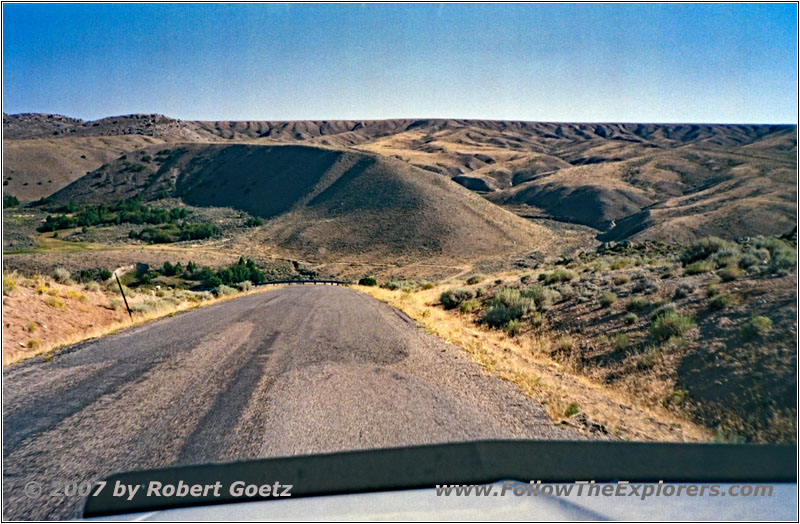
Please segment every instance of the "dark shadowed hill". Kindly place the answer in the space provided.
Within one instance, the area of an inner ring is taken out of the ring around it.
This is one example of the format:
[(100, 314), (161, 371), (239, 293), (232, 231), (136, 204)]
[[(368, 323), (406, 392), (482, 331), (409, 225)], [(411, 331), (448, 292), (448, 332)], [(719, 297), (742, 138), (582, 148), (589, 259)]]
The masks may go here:
[[(795, 126), (770, 125), (551, 123), (448, 119), (416, 119), (328, 121), (183, 121), (156, 114), (117, 116), (89, 122), (56, 115), (4, 115), (4, 193), (28, 202), (46, 196), (115, 158), (149, 146), (175, 149), (187, 143), (301, 144), (373, 153), (451, 180), (523, 216), (546, 216), (595, 228), (604, 239), (657, 238), (680, 241), (709, 234), (731, 237), (784, 232), (787, 224), (795, 222), (797, 131)], [(302, 165), (291, 176), (303, 177)], [(237, 161), (226, 154), (224, 162)]]
[(119, 158), (105, 167), (85, 176), (53, 195), (54, 203), (93, 203), (110, 202), (139, 195), (151, 199), (166, 195), (177, 197), (192, 205), (231, 207), (268, 219), (264, 226), (249, 236), (251, 241), (274, 244), (293, 251), (327, 256), (365, 254), (408, 258), (484, 256), (531, 250), (554, 254), (567, 250), (588, 239), (585, 234), (572, 234), (556, 239), (548, 229), (525, 220), (495, 205), (444, 177), (412, 167), (404, 162), (361, 152), (302, 146), (183, 144), (169, 151), (152, 147)]

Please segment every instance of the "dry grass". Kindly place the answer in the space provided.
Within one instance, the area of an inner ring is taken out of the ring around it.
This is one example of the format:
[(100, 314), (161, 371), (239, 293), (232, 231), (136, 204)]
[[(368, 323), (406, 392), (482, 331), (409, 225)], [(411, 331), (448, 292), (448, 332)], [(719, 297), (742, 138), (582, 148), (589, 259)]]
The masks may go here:
[[(6, 317), (3, 344), (3, 366), (9, 366), (29, 358), (40, 356), (44, 358), (63, 347), (115, 333), (121, 330), (180, 312), (207, 306), (251, 294), (264, 292), (278, 288), (274, 286), (253, 288), (247, 291), (216, 297), (201, 298), (179, 291), (160, 297), (137, 293), (128, 298), (134, 314), (132, 321), (115, 293), (95, 292), (81, 293), (75, 290), (84, 288), (78, 285), (70, 286), (58, 284), (40, 277), (31, 281), (31, 285), (45, 288), (62, 298), (47, 294), (40, 296), (28, 290), (28, 295), (17, 296), (22, 301), (3, 306)], [(30, 334), (35, 332), (38, 337), (27, 342), (17, 342), (23, 334)], [(49, 306), (49, 311), (43, 311), (35, 306), (38, 300)], [(21, 316), (13, 309), (25, 308)], [(26, 292), (19, 290), (20, 295)]]
[(54, 138), (26, 140), (3, 140), (4, 179), (10, 178), (8, 185), (4, 189), (5, 193), (17, 196), (23, 202), (32, 201), (49, 195), (67, 185), (85, 174), (118, 157), (121, 150), (131, 151), (158, 141), (151, 138), (133, 135), (109, 137)]
[[(711, 441), (713, 436), (708, 430), (663, 409), (641, 405), (623, 391), (607, 387), (575, 373), (549, 358), (548, 351), (557, 341), (558, 336), (551, 334), (529, 337), (511, 337), (501, 330), (491, 330), (475, 324), (471, 316), (459, 313), (458, 310), (446, 311), (436, 305), (438, 296), (454, 283), (445, 283), (428, 290), (424, 290), (413, 294), (372, 287), (356, 286), (359, 290), (404, 311), (424, 329), (464, 349), (487, 371), (515, 384), (531, 397), (542, 403), (553, 420), (570, 425), (578, 425), (579, 430), (588, 431), (593, 423), (604, 429), (606, 438), (632, 440), (677, 441)], [(585, 416), (587, 423), (579, 426), (571, 416), (576, 410)]]

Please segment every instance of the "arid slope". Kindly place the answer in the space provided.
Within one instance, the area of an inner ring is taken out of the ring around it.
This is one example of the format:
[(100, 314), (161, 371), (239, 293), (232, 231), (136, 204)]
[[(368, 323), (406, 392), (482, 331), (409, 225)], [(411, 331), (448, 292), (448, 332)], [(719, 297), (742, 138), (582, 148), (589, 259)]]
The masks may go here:
[(155, 146), (121, 157), (104, 168), (90, 173), (53, 195), (54, 204), (112, 202), (142, 194), (146, 200), (166, 194), (177, 197), (192, 205), (232, 207), (268, 220), (259, 231), (248, 233), (248, 242), (271, 243), (293, 251), (325, 258), (371, 254), (376, 256), (409, 259), (437, 257), (470, 259), (477, 257), (534, 250), (547, 254), (557, 254), (592, 241), (586, 234), (576, 233), (555, 239), (549, 230), (506, 211), (444, 177), (412, 167), (404, 162), (361, 152), (302, 146), (184, 144), (166, 153)]
[(153, 143), (171, 147), (186, 143), (300, 144), (364, 151), (397, 160), (456, 182), (523, 216), (546, 216), (595, 228), (601, 239), (611, 240), (656, 238), (680, 241), (711, 234), (732, 238), (761, 234), (782, 234), (795, 222), (797, 126), (762, 125), (553, 123), (443, 119), (411, 119), (344, 121), (183, 121), (156, 114), (111, 117), (91, 122), (54, 115), (4, 115), (4, 193), (28, 202), (48, 195), (122, 153), (130, 153)]

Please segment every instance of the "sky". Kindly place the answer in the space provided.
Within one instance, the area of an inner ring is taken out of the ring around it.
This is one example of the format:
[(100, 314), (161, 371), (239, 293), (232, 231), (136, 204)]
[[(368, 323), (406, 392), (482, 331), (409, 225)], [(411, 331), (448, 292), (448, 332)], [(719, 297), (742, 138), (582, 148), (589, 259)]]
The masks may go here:
[(797, 123), (797, 6), (793, 4), (89, 4), (4, 4), (3, 9), (3, 111), (55, 113), (86, 119), (133, 113), (160, 113), (185, 120), (290, 120), (414, 118), (464, 118), (580, 122)]

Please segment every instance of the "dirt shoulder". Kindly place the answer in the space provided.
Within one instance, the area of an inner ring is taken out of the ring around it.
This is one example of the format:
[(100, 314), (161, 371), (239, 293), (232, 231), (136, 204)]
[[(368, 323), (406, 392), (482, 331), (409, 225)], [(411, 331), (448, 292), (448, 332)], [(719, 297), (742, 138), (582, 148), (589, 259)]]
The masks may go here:
[(713, 435), (709, 430), (665, 410), (645, 406), (623, 391), (598, 384), (541, 353), (530, 339), (512, 337), (503, 332), (475, 324), (457, 310), (447, 312), (437, 305), (440, 294), (451, 286), (444, 284), (413, 293), (357, 285), (357, 289), (401, 310), (413, 319), (424, 329), (464, 349), (475, 361), (492, 374), (515, 384), (528, 395), (541, 403), (555, 422), (571, 427), (588, 436), (613, 440), (692, 442), (712, 440)]
[(247, 294), (269, 291), (277, 286), (258, 287), (248, 291), (217, 297), (208, 292), (196, 292), (167, 288), (137, 291), (126, 287), (126, 296), (133, 313), (130, 319), (116, 284), (113, 280), (103, 284), (92, 282), (86, 284), (70, 283), (59, 283), (50, 278), (38, 275), (28, 278), (12, 271), (3, 274), (3, 366), (8, 366), (32, 357), (50, 358), (53, 351), (65, 346), (114, 333), (123, 329), (186, 310), (209, 305)]

